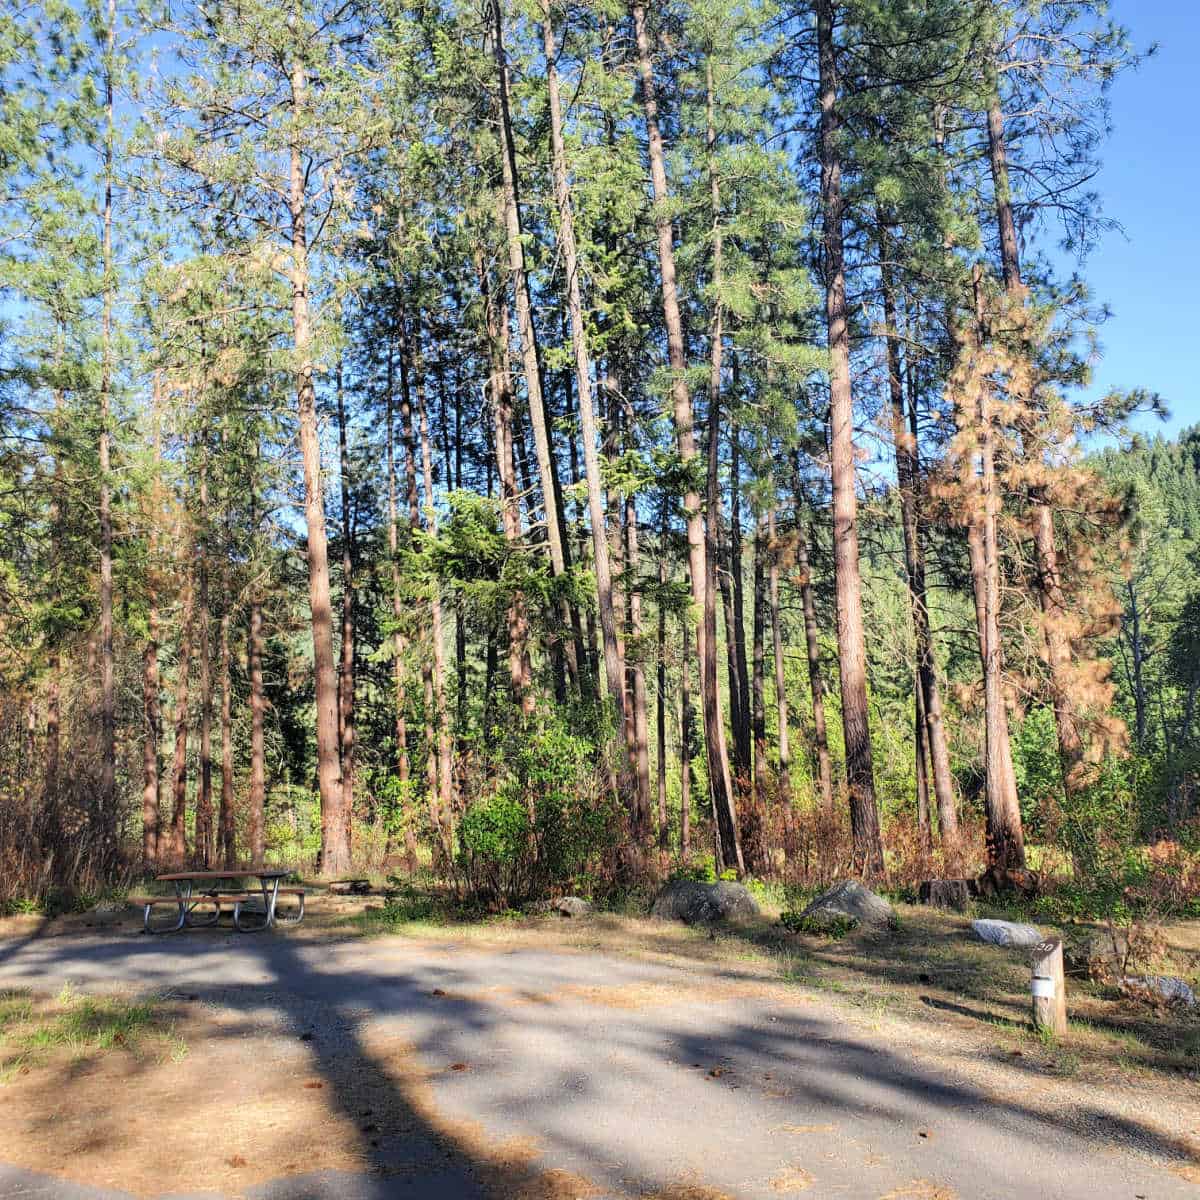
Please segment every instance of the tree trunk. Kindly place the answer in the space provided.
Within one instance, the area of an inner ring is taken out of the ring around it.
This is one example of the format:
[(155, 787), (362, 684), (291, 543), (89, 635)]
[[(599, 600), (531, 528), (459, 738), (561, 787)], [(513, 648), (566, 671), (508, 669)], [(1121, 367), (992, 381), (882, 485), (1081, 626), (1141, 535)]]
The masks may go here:
[(258, 864), (263, 861), (265, 850), (265, 752), (264, 721), (266, 704), (263, 689), (263, 668), (262, 663), (264, 644), (262, 603), (256, 595), (250, 606), (248, 649), (248, 667), (250, 690), (251, 731), (250, 744), (250, 774), (247, 819), (247, 847), (251, 864)]
[(690, 680), (691, 660), (689, 650), (689, 624), (686, 614), (681, 621), (680, 695), (680, 725), (679, 742), (680, 764), (680, 851), (681, 859), (686, 862), (690, 855), (692, 753), (690, 736), (692, 716)]
[(760, 515), (755, 528), (753, 563), (752, 664), (751, 686), (752, 692), (752, 710), (751, 719), (754, 755), (754, 786), (756, 805), (760, 818), (764, 818), (768, 808), (769, 770), (766, 730), (765, 685), (764, 677), (765, 653), (764, 620), (766, 603), (765, 540), (765, 516)]
[[(914, 702), (928, 728), (917, 740), (918, 753), (924, 745), (930, 757), (922, 760), (917, 784), (926, 788), (925, 804), (928, 809), (928, 775), (925, 769), (926, 761), (932, 768), (932, 784), (937, 806), (940, 836), (948, 863), (956, 863), (960, 852), (956, 801), (944, 725), (928, 609), (920, 508), (920, 480), (919, 447), (916, 436), (916, 397), (910, 396), (911, 425), (906, 419), (903, 380), (901, 370), (895, 284), (890, 258), (890, 243), (882, 214), (877, 210), (891, 421), (896, 460), (906, 571), (917, 658), (916, 685), (921, 694)], [(929, 830), (928, 813), (922, 829)]]
[[(311, 354), (307, 226), (307, 201), (301, 143), (297, 137), (290, 146), (289, 202), (292, 234), (292, 258), (291, 273), (293, 338), (297, 364), (296, 381), (300, 445), (304, 471), (308, 570), (315, 684), (317, 771), (321, 808), (321, 873), (329, 879), (348, 874), (351, 866), (349, 816), (343, 807), (338, 735), (338, 690), (333, 648), (331, 596), (320, 449)], [(298, 56), (291, 65), (291, 103), (296, 131), (302, 129), (307, 101), (306, 67)]]
[[(658, 108), (644, 4), (631, 3), (653, 190), (664, 318), (667, 334), (673, 415), (679, 459), (686, 467), (696, 455), (693, 410), (687, 382), (683, 329), (677, 291), (672, 221), (667, 211), (668, 195), (663, 144), (658, 121)], [(707, 637), (704, 622), (708, 575), (705, 525), (700, 497), (693, 486), (684, 495), (692, 599), (700, 618), (696, 634), (701, 670), (701, 693), (710, 786), (720, 837), (722, 865), (744, 872), (727, 752), (716, 665), (716, 641)]]
[(549, 0), (542, 0), (542, 28), (550, 113), (553, 177), (559, 220), (558, 241), (563, 260), (580, 421), (589, 518), (592, 532), (593, 569), (595, 573), (606, 682), (618, 721), (624, 724), (624, 682), (617, 646), (617, 626), (603, 500), (594, 405), (590, 375), (590, 361), (581, 292), (580, 273), (574, 226), (573, 207), (568, 180), (557, 67), (557, 49)]
[(104, 69), (106, 128), (103, 155), (104, 197), (102, 251), (104, 277), (101, 337), (101, 375), (99, 393), (99, 478), (98, 517), (100, 544), (99, 576), (101, 717), (100, 724), (101, 758), (100, 803), (106, 854), (115, 854), (117, 847), (116, 747), (115, 742), (116, 694), (113, 631), (113, 529), (111, 511), (111, 490), (110, 431), (113, 360), (112, 314), (114, 285), (114, 267), (112, 237), (115, 127), (114, 122), (114, 93), (116, 0), (108, 0), (105, 34)]
[[(480, 255), (476, 263), (484, 303), (490, 368), (489, 389), (493, 423), (493, 437), (501, 499), (501, 518), (505, 539), (510, 551), (518, 551), (522, 541), (522, 525), (514, 450), (512, 397), (507, 350), (508, 310), (489, 286), (487, 270)], [(510, 598), (507, 614), (510, 682), (513, 699), (527, 718), (533, 713), (536, 704), (531, 685), (532, 673), (528, 650), (529, 627), (525, 598), (521, 591), (515, 589)]]
[(47, 810), (45, 819), (46, 841), (47, 848), (55, 848), (59, 825), (59, 777), (61, 758), (61, 657), (56, 650), (50, 655), (47, 667), (48, 678), (47, 691), (45, 761), (45, 805)]
[[(569, 568), (569, 552), (555, 462), (550, 439), (550, 421), (544, 393), (525, 259), (515, 148), (511, 121), (509, 68), (504, 42), (504, 23), (500, 0), (489, 0), (492, 29), (492, 47), (496, 65), (501, 146), (503, 213), (511, 281), (515, 299), (530, 420), (542, 489), (552, 573), (555, 578), (563, 576)], [(578, 689), (581, 660), (585, 660), (582, 627), (576, 606), (563, 603), (563, 611), (574, 639), (564, 639), (567, 667)]]
[(666, 610), (665, 599), (668, 574), (666, 551), (667, 509), (664, 502), (663, 518), (658, 556), (659, 601), (657, 619), (656, 726), (656, 764), (658, 843), (660, 852), (665, 855), (669, 848), (669, 825), (667, 809), (667, 773), (666, 701), (667, 679), (666, 652)]
[[(738, 422), (730, 418), (730, 494), (728, 554), (729, 578), (732, 594), (732, 644), (734, 653), (735, 673), (731, 678), (730, 689), (737, 692), (741, 726), (734, 726), (735, 758), (743, 775), (749, 776), (751, 755), (750, 714), (750, 690), (748, 660), (746, 651), (741, 509), (740, 458), (740, 438)], [(733, 361), (736, 380), (738, 358), (734, 354)]]
[[(430, 602), (431, 615), (432, 675), (437, 765), (437, 789), (442, 847), (448, 861), (451, 853), (454, 798), (452, 753), (445, 694), (445, 648), (440, 590), (435, 580)], [(418, 412), (425, 502), (429, 514), (427, 522), (430, 534), (437, 536), (437, 523), (433, 487), (430, 433), (423, 381), (419, 370), (415, 385)], [(421, 361), (420, 334), (414, 336), (414, 356), (417, 363)], [(431, 744), (430, 754), (436, 750)]]
[[(634, 737), (634, 775), (635, 781), (633, 834), (639, 844), (650, 840), (650, 791), (647, 703), (644, 665), (640, 651), (627, 661), (632, 704), (631, 721)], [(639, 554), (636, 504), (630, 492), (625, 501), (626, 570), (629, 582), (626, 588), (629, 634), (636, 648), (642, 645), (642, 622), (641, 593), (637, 581)]]
[[(1072, 648), (1066, 630), (1066, 609), (1057, 554), (1052, 509), (1044, 500), (1040, 488), (1033, 487), (1030, 494), (1037, 565), (1037, 582), (1043, 617), (1046, 654), (1064, 786), (1068, 796), (1081, 786), (1084, 750), (1073, 698), (1070, 671)], [(1009, 179), (1003, 115), (998, 93), (993, 92), (987, 112), (989, 158), (1000, 241), (1001, 265), (1006, 292), (1018, 301), (1023, 291), (1019, 254)], [(1036, 451), (1040, 440), (1035, 436), (1028, 439)]]
[(200, 646), (199, 658), (200, 714), (200, 771), (199, 788), (196, 802), (193, 850), (199, 867), (207, 871), (213, 863), (212, 753), (211, 746), (212, 702), (211, 637), (209, 595), (209, 567), (210, 549), (208, 531), (208, 448), (205, 440), (202, 450), (199, 486), (200, 526), (198, 621)]
[(161, 374), (156, 369), (152, 381), (152, 432), (155, 474), (151, 486), (151, 510), (149, 517), (147, 584), (148, 597), (147, 638), (143, 654), (143, 696), (144, 718), (142, 820), (142, 852), (143, 868), (147, 875), (156, 873), (158, 864), (160, 825), (159, 798), (159, 749), (161, 730), (160, 676), (158, 658), (159, 627), (158, 584), (159, 522), (162, 516), (158, 475), (161, 465)]
[(830, 364), (830, 451), (835, 569), (842, 712), (855, 865), (860, 874), (876, 876), (883, 872), (883, 853), (872, 761), (857, 524), (856, 476), (848, 317), (845, 282), (837, 71), (834, 42), (834, 0), (816, 0), (821, 117), (820, 157), (826, 286), (826, 310)]
[(343, 366), (340, 357), (337, 366), (336, 395), (339, 443), (339, 467), (342, 556), (342, 618), (339, 686), (339, 726), (342, 780), (342, 807), (352, 835), (353, 821), (355, 742), (355, 644), (354, 581), (355, 577), (354, 526), (351, 506), (350, 469), (343, 383)]
[[(398, 509), (396, 476), (393, 345), (389, 340), (387, 359), (386, 434), (386, 450), (388, 481), (388, 540), (390, 564), (391, 601), (394, 630), (392, 639), (394, 723), (397, 779), (401, 786), (402, 802), (406, 801), (410, 769), (406, 719), (407, 691), (404, 655), (405, 642), (399, 561)], [(416, 836), (412, 821), (404, 816), (405, 859), (410, 873), (416, 870), (417, 863)], [(406, 361), (404, 317), (401, 312), (394, 321), (395, 338), (401, 342), (400, 365), (402, 379), (407, 369)], [(387, 844), (391, 846), (390, 824)]]
[(222, 683), (221, 724), (221, 793), (219, 813), (219, 837), (220, 857), (225, 867), (233, 866), (237, 859), (236, 834), (236, 817), (234, 809), (234, 774), (232, 728), (232, 693), (230, 633), (230, 603), (227, 591), (225, 607), (220, 624), (220, 644)]
[[(1002, 680), (1002, 655), (999, 620), (1001, 596), (997, 523), (1000, 503), (995, 475), (993, 420), (989, 387), (978, 387), (977, 415), (980, 470), (981, 510), (969, 532), (972, 574), (977, 598), (982, 598), (980, 635), (985, 697), (985, 749), (987, 848), (989, 862), (1005, 868), (1025, 868), (1023, 832), (1012, 762)], [(984, 340), (984, 319), (980, 269), (976, 266), (974, 284), (979, 343)]]
[(169, 851), (169, 865), (174, 869), (182, 869), (187, 859), (186, 831), (187, 783), (187, 740), (189, 721), (189, 676), (193, 631), (193, 594), (190, 578), (185, 580), (180, 622), (181, 634), (175, 696), (175, 732), (172, 779), (173, 789), (173, 805)]
[(772, 632), (774, 677), (778, 727), (778, 743), (779, 765), (778, 781), (779, 799), (784, 808), (785, 819), (790, 823), (791, 798), (789, 710), (785, 671), (785, 641), (780, 608), (780, 578), (775, 509), (773, 505), (768, 512), (768, 598)]
[(919, 842), (923, 851), (932, 852), (932, 834), (929, 797), (929, 775), (930, 749), (923, 691), (919, 671), (914, 674), (914, 745), (917, 822)]
[(798, 468), (795, 475), (795, 489), (796, 583), (800, 589), (804, 621), (807, 660), (814, 724), (813, 745), (816, 773), (822, 807), (827, 814), (832, 814), (834, 802), (831, 760), (828, 745), (824, 695), (825, 691), (820, 656), (819, 633), (806, 535), (801, 501), (802, 493)]

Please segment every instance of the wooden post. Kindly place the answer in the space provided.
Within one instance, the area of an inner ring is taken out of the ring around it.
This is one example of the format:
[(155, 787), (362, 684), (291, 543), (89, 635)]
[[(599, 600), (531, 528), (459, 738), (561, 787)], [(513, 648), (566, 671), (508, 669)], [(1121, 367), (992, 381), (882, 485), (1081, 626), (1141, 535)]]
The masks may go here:
[(1037, 944), (1032, 950), (1032, 1017), (1035, 1030), (1045, 1030), (1056, 1036), (1064, 1035), (1067, 1030), (1063, 957), (1063, 946), (1060, 939), (1050, 939)]

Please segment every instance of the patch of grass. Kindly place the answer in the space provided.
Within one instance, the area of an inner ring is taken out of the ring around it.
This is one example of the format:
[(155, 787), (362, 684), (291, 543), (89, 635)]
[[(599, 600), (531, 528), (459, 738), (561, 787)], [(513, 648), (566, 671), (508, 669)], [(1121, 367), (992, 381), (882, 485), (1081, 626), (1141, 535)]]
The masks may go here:
[(179, 1062), (187, 1053), (187, 1044), (161, 1012), (161, 1001), (156, 998), (137, 1000), (82, 995), (67, 985), (55, 1000), (36, 1003), (29, 996), (11, 992), (0, 996), (0, 1049), (7, 1051), (0, 1059), (0, 1081), (7, 1082), (60, 1053), (76, 1061), (119, 1050), (140, 1056), (155, 1048), (161, 1061)]
[(32, 1013), (32, 1001), (28, 994), (14, 991), (0, 992), (0, 1038), (2, 1038), (5, 1030), (8, 1026), (28, 1020)]

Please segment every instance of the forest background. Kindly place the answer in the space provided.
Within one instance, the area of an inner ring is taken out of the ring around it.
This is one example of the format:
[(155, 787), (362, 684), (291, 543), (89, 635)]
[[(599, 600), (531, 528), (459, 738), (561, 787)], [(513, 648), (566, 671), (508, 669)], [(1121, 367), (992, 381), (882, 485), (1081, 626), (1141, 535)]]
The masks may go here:
[(1119, 236), (1095, 186), (1113, 86), (1150, 55), (1096, 3), (990, 0), (638, 5), (525, 3), (117, 5), (39, 0), (0, 17), (0, 285), (4, 296), (0, 383), (0, 903), (44, 905), (98, 893), (167, 866), (272, 859), (335, 878), (353, 871), (429, 872), (457, 894), (496, 906), (563, 889), (615, 896), (670, 872), (771, 876), (803, 889), (852, 871), (900, 891), (934, 875), (1038, 869), (1049, 905), (1089, 913), (1196, 909), (1200, 598), (1200, 429), (1146, 433), (1166, 403), (1151, 387), (1093, 384), (1107, 314), (1084, 271)]

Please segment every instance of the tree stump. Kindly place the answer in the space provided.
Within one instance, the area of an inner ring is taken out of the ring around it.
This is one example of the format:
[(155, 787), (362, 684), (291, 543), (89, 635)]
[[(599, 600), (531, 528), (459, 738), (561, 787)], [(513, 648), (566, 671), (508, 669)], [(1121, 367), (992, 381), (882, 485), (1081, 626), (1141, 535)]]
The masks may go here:
[(1034, 946), (1032, 953), (1032, 977), (1031, 981), (1033, 1026), (1036, 1031), (1046, 1031), (1056, 1036), (1065, 1035), (1067, 1028), (1063, 955), (1063, 945), (1060, 939), (1049, 939)]
[(919, 902), (938, 908), (955, 911), (964, 911), (973, 895), (973, 880), (963, 879), (946, 879), (944, 880), (928, 880), (921, 883), (919, 891)]

